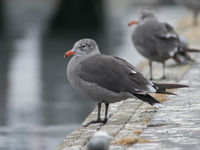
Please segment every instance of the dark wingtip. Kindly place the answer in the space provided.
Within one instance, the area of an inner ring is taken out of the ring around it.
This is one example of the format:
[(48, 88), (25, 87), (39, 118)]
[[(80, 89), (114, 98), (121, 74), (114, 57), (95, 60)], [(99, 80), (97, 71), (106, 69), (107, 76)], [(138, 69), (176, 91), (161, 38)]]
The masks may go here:
[(187, 52), (191, 53), (189, 52), (199, 53), (200, 51), (200, 49), (190, 48), (182, 48), (183, 51)]
[(188, 85), (178, 84), (170, 84), (158, 83), (154, 83), (158, 88), (163, 89), (172, 89), (181, 88), (185, 88), (190, 87)]
[(155, 94), (161, 94), (174, 95), (178, 95), (176, 94), (171, 92), (163, 91), (159, 91)]
[(185, 88), (190, 87), (188, 85), (178, 84), (177, 83), (177, 88)]

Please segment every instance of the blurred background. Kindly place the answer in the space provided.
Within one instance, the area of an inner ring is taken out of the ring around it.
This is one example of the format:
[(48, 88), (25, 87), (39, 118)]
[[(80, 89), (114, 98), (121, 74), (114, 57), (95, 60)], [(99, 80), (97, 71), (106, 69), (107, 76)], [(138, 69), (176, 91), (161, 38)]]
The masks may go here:
[(91, 38), (96, 40), (102, 53), (115, 55), (123, 58), (136, 66), (143, 59), (134, 49), (131, 39), (131, 33), (134, 27), (128, 28), (127, 24), (132, 20), (137, 18), (142, 9), (147, 8), (155, 12), (158, 17), (161, 21), (165, 21), (175, 26), (178, 21), (186, 15), (191, 15), (190, 11), (178, 5), (171, 0), (88, 0), (0, 0), (0, 150), (45, 150), (54, 149), (65, 137), (68, 134), (81, 125), (82, 122), (93, 109), (96, 103), (86, 98), (81, 96), (69, 85), (66, 74), (66, 70), (67, 64), (70, 58), (64, 59), (63, 57), (65, 50), (70, 50), (75, 42), (82, 38)]

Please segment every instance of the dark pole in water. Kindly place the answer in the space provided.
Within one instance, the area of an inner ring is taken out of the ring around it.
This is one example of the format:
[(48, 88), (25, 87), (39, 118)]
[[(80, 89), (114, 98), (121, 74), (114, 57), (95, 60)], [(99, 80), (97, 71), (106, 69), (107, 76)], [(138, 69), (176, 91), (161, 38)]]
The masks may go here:
[(3, 12), (3, 0), (0, 0), (0, 33), (2, 33), (4, 25)]
[(59, 7), (57, 11), (51, 21), (51, 29), (56, 30), (65, 30), (73, 28), (97, 28), (102, 25), (103, 17), (103, 1), (101, 0), (96, 1), (90, 0), (65, 0), (61, 0)]

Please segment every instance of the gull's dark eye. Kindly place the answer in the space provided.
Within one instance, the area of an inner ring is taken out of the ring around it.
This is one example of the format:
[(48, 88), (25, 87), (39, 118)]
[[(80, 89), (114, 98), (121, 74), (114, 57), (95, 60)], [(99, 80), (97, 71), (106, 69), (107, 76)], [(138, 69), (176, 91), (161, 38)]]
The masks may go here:
[(145, 19), (145, 16), (143, 14), (142, 19)]
[(82, 45), (81, 48), (84, 49), (86, 48), (86, 45)]

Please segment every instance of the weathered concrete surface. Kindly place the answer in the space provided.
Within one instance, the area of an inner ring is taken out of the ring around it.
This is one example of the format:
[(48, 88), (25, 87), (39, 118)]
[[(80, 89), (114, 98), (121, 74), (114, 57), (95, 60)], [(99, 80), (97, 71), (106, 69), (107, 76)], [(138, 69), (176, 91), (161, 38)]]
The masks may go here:
[(179, 96), (171, 98), (171, 95), (169, 101), (164, 102), (165, 106), (164, 108), (158, 110), (153, 116), (150, 122), (147, 127), (144, 131), (140, 136), (143, 138), (148, 139), (152, 141), (152, 143), (141, 144), (137, 144), (132, 146), (128, 150), (155, 150), (179, 149), (186, 150), (190, 149), (195, 150), (200, 150), (200, 91), (200, 63), (199, 58), (196, 63), (190, 68), (189, 72), (185, 75), (183, 79), (180, 83), (191, 85), (189, 89), (180, 90), (176, 92)]
[[(152, 116), (156, 111), (156, 109), (148, 104), (135, 99), (128, 99), (128, 100), (112, 104), (111, 105), (109, 109), (109, 118), (108, 122), (104, 125), (100, 124), (96, 124), (88, 126), (87, 128), (83, 127), (80, 128), (76, 130), (66, 138), (62, 144), (61, 143), (57, 149), (57, 150), (78, 149), (85, 149), (85, 147), (89, 139), (93, 134), (95, 132), (98, 130), (106, 131), (111, 137), (111, 143), (110, 149), (116, 150), (119, 149), (124, 149), (128, 147), (126, 145), (122, 145), (114, 144), (117, 142), (125, 138), (131, 138), (135, 139), (139, 136), (138, 135), (137, 131), (141, 131), (145, 129), (147, 126)], [(186, 65), (182, 66), (176, 66), (171, 67), (170, 71), (173, 73), (169, 74), (169, 69), (166, 70), (168, 76), (171, 76), (172, 79), (167, 81), (175, 82), (173, 81), (176, 80), (180, 79), (185, 72), (186, 72), (189, 67), (189, 65)], [(97, 113), (97, 109), (95, 109), (88, 117), (83, 124), (84, 124), (90, 120), (96, 119)], [(167, 97), (160, 96), (161, 100), (162, 99)], [(176, 97), (177, 96), (174, 96), (169, 99), (172, 99)], [(103, 118), (104, 113), (104, 109), (102, 115)], [(154, 70), (157, 71), (157, 69)], [(134, 144), (134, 139), (133, 141)]]
[[(199, 96), (198, 91), (200, 88), (200, 79), (198, 79), (200, 75), (200, 66), (199, 61), (194, 64), (190, 64), (179, 66), (175, 66), (172, 62), (168, 61), (168, 66), (166, 70), (166, 75), (171, 78), (161, 82), (177, 82), (183, 78), (183, 80), (179, 83), (189, 84), (191, 87), (187, 89), (182, 89), (174, 92), (179, 95), (166, 97), (162, 96), (156, 97), (162, 100), (167, 98), (169, 100), (164, 102), (165, 106), (164, 108), (157, 110), (151, 106), (138, 100), (132, 99), (112, 104), (109, 110), (109, 120), (105, 125), (99, 124), (91, 125), (86, 128), (81, 127), (72, 133), (60, 144), (56, 150), (81, 150), (86, 148), (86, 145), (90, 137), (98, 130), (106, 131), (111, 137), (111, 143), (110, 150), (126, 149), (130, 150), (135, 149), (145, 150), (146, 149), (190, 149), (188, 148), (197, 149), (199, 145), (200, 132), (200, 128), (198, 128), (200, 121), (199, 114), (200, 116), (200, 100), (198, 101)], [(158, 66), (153, 70), (156, 72), (156, 78), (160, 78), (162, 75), (161, 65), (154, 64)], [(96, 108), (88, 117), (83, 124), (96, 118), (97, 113)], [(148, 75), (147, 63), (143, 63), (140, 67), (143, 73)], [(195, 39), (189, 43), (195, 47), (200, 47)], [(193, 56), (193, 58), (200, 58), (200, 56)], [(187, 36), (187, 32), (185, 29), (185, 33)], [(102, 113), (104, 115), (104, 109)], [(148, 139), (146, 141), (142, 139)], [(141, 144), (134, 144), (139, 143)]]
[[(194, 64), (190, 67), (189, 71), (185, 74), (183, 78), (179, 83), (188, 85), (191, 87), (188, 89), (183, 89), (176, 92), (178, 95), (177, 97), (173, 97), (169, 96), (169, 101), (164, 101), (165, 107), (158, 110), (153, 116), (150, 122), (147, 127), (140, 136), (142, 138), (148, 139), (152, 141), (151, 143), (140, 144), (136, 144), (129, 147), (128, 150), (166, 150), (170, 149), (177, 150), (186, 150), (190, 149), (195, 150), (199, 150), (200, 144), (200, 130), (199, 126), (200, 122), (200, 92), (199, 94), (200, 86), (200, 62), (199, 57), (200, 59), (199, 53)], [(184, 19), (186, 20), (181, 21), (179, 26), (179, 30), (184, 36), (188, 38), (190, 44), (194, 47), (200, 47), (200, 44), (198, 40), (200, 37), (200, 30), (199, 26), (195, 27), (191, 27), (191, 18)]]

